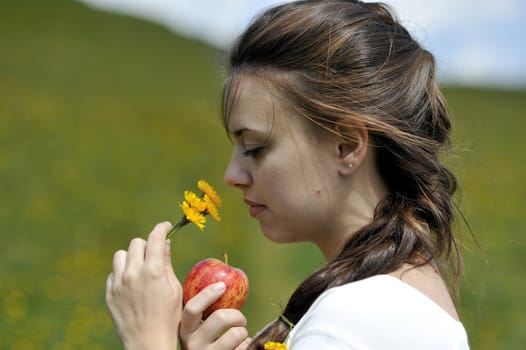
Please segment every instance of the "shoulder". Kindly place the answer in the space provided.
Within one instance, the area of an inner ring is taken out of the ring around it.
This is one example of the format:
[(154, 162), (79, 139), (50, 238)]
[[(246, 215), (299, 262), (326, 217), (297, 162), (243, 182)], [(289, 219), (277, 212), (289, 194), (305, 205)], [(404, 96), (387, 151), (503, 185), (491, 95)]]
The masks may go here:
[(293, 345), (309, 338), (311, 343), (316, 339), (323, 339), (342, 343), (342, 349), (446, 349), (468, 349), (454, 344), (468, 343), (463, 326), (423, 294), (395, 277), (384, 275), (380, 275), (330, 289), (320, 296), (290, 334), (291, 349)]

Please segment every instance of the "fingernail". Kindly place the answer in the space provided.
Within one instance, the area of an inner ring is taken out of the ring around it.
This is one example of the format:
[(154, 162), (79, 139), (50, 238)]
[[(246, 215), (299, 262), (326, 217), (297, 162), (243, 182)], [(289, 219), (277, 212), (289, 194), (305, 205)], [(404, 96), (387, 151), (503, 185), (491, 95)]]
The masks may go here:
[(223, 282), (217, 282), (212, 285), (213, 290), (214, 290), (218, 292), (222, 292), (226, 290), (226, 284)]
[(171, 243), (169, 239), (167, 239), (165, 243), (165, 252), (166, 254), (170, 254)]
[(247, 349), (251, 342), (251, 338), (246, 338), (241, 345), (241, 349)]

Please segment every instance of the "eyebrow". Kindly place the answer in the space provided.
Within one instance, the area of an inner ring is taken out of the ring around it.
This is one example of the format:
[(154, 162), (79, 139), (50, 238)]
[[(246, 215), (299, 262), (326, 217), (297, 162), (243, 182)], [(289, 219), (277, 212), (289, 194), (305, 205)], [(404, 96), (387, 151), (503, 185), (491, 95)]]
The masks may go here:
[(265, 132), (254, 129), (243, 127), (233, 131), (232, 134), (237, 138), (241, 137), (245, 132), (247, 132), (257, 134), (265, 134)]
[(267, 140), (270, 135), (265, 131), (262, 131), (245, 127), (241, 127), (241, 128), (235, 130), (231, 133), (229, 134), (234, 136), (234, 138), (238, 139), (242, 138), (245, 133), (248, 133), (253, 134), (258, 137), (263, 137)]

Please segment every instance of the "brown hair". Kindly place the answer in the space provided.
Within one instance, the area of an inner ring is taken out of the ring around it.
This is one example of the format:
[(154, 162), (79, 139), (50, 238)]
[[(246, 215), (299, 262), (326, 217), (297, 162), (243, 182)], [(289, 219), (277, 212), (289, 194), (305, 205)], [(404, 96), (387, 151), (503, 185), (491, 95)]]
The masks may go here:
[[(338, 256), (305, 280), (291, 296), (283, 312), (284, 318), (296, 324), (320, 294), (330, 288), (375, 275), (392, 272), (406, 263), (417, 265), (432, 263), (446, 279), (462, 274), (460, 254), (451, 226), (453, 215), (452, 194), (456, 191), (457, 182), (454, 176), (439, 160), (440, 150), (449, 143), (450, 122), (444, 100), (437, 86), (434, 57), (418, 44), (384, 4), (345, 0), (306, 0), (280, 5), (267, 10), (257, 17), (235, 43), (230, 53), (230, 73), (224, 88), (224, 121), (226, 126), (235, 96), (236, 81), (246, 74), (264, 76), (299, 113), (313, 122), (314, 127), (338, 132), (341, 137), (350, 137), (344, 132), (361, 125), (366, 127), (376, 151), (377, 168), (388, 189), (388, 193), (377, 205), (372, 222), (354, 233)], [(283, 318), (277, 318), (253, 339), (250, 349), (262, 349), (265, 341), (284, 341), (290, 329)]]

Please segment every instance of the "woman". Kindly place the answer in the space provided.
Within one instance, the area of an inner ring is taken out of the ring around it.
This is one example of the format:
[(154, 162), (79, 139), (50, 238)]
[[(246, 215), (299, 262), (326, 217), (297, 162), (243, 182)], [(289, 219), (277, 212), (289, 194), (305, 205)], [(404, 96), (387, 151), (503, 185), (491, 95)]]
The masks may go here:
[(282, 314), (251, 340), (247, 337), (245, 317), (237, 310), (218, 310), (202, 322), (201, 313), (223, 293), (224, 284), (211, 285), (182, 308), (180, 285), (172, 271), (169, 256), (162, 254), (168, 223), (157, 225), (147, 242), (135, 239), (127, 252), (117, 252), (114, 259), (114, 271), (108, 280), (107, 294), (108, 304), (121, 338), (128, 348), (176, 349), (177, 335), (185, 349), (262, 349), (266, 342), (286, 342), (289, 349), (469, 349), (467, 338), (451, 297), (461, 272), (460, 254), (451, 227), (453, 212), (451, 199), (456, 187), (456, 178), (439, 160), (440, 153), (449, 141), (450, 123), (445, 104), (436, 82), (433, 56), (419, 45), (383, 4), (340, 0), (292, 2), (271, 8), (256, 18), (235, 44), (230, 54), (230, 73), (225, 85), (224, 102), (225, 126), (234, 141), (233, 153), (225, 175), (225, 182), (240, 189), (252, 216), (259, 221), (263, 235), (275, 242), (313, 242), (327, 259), (326, 265), (306, 279), (292, 295)]

